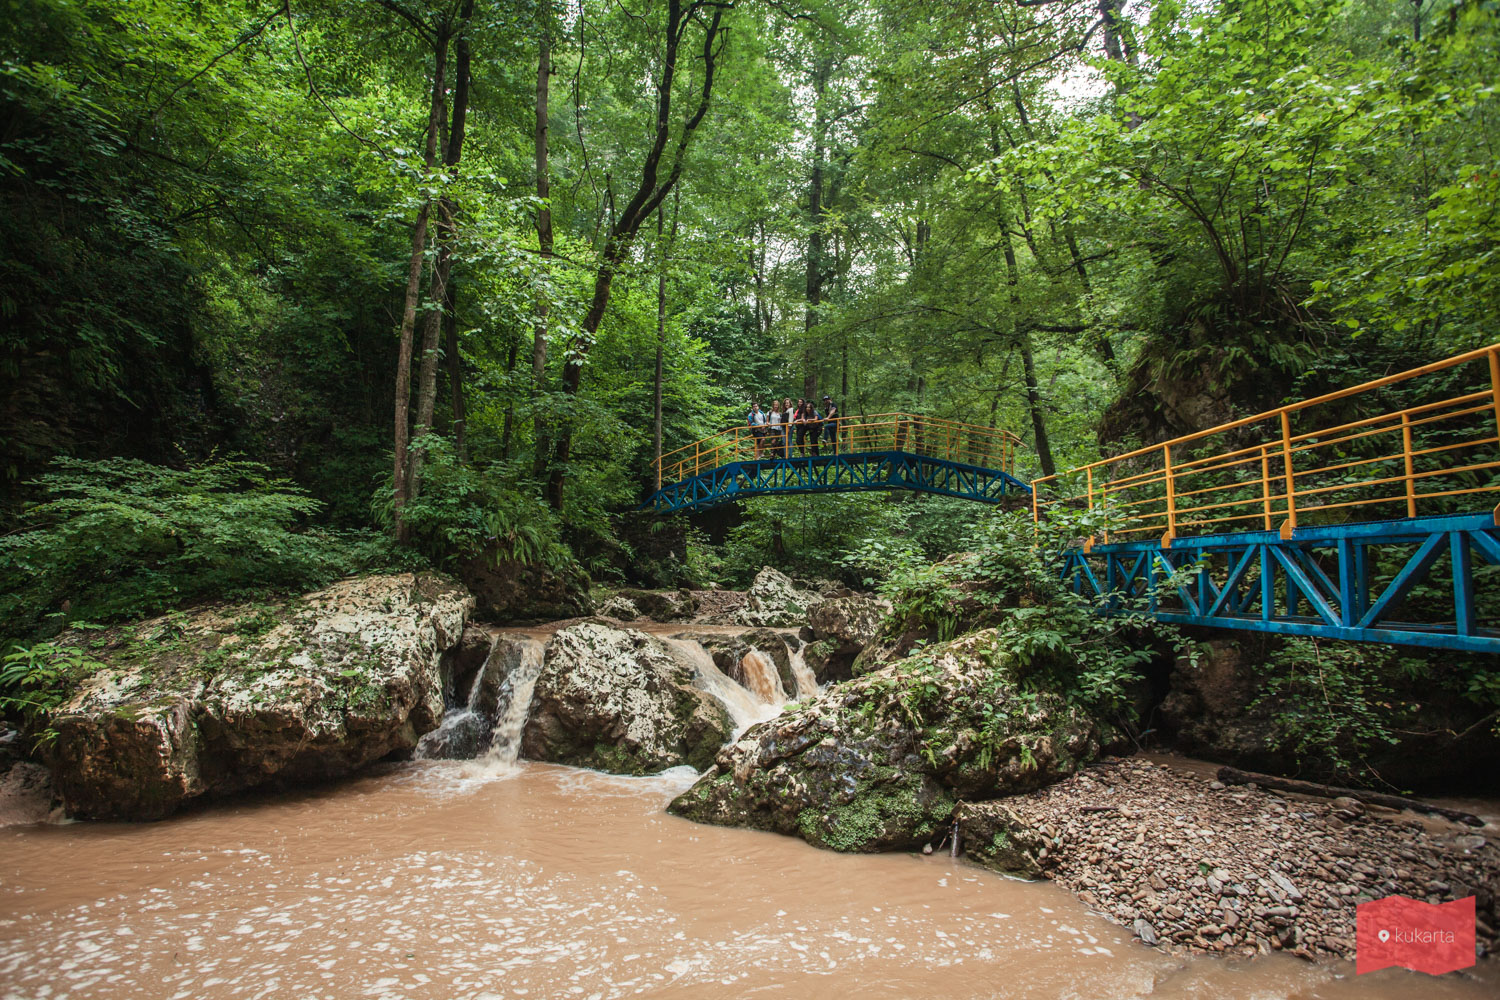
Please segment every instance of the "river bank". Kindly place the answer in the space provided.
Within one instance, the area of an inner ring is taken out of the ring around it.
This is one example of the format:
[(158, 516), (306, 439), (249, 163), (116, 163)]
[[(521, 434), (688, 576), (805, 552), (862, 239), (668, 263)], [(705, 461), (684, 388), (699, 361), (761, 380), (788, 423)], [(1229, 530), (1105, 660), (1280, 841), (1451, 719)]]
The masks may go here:
[(150, 824), (81, 823), (0, 830), (0, 997), (139, 997), (218, 1000), (284, 996), (336, 998), (649, 997), (731, 998), (745, 995), (992, 998), (1263, 997), (1472, 1000), (1495, 995), (1494, 969), (1436, 979), (1394, 969), (1355, 979), (1349, 964), (1312, 964), (1279, 954), (1251, 960), (1169, 954), (1142, 946), (1052, 882), (1018, 882), (940, 854), (840, 855), (768, 833), (697, 825), (665, 814), (664, 805), (694, 777), (682, 769), (650, 778), (622, 778), (541, 763), (499, 769), (469, 761), (383, 764), (353, 779), (298, 793), (258, 794)]

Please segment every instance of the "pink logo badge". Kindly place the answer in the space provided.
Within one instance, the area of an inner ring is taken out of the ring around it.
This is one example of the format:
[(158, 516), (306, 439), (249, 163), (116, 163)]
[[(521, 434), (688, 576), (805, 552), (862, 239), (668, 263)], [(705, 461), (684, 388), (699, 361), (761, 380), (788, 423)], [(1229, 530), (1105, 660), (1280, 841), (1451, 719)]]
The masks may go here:
[(1361, 904), (1357, 907), (1356, 970), (1359, 975), (1394, 965), (1425, 973), (1437, 975), (1474, 965), (1476, 960), (1476, 912), (1474, 896), (1442, 904), (1432, 904), (1397, 895)]

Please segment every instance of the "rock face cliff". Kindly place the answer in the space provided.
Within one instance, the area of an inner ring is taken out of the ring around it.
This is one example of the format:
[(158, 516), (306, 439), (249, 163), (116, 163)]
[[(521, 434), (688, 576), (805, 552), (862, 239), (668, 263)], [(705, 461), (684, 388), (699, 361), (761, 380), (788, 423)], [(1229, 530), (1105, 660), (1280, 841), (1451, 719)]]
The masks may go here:
[(144, 820), (165, 817), (190, 800), (274, 783), (339, 777), (395, 751), (410, 750), (444, 713), (440, 658), (462, 633), (474, 600), (456, 582), (431, 574), (359, 577), (274, 606), (220, 606), (180, 612), (102, 633), (69, 636), (101, 665), (54, 718), (53, 778), (67, 812), (77, 817)]
[(987, 629), (830, 688), (804, 706), (756, 726), (718, 754), (715, 765), (669, 807), (673, 813), (703, 822), (756, 828), (797, 835), (817, 845), (845, 851), (878, 851), (918, 846), (950, 821), (958, 800), (990, 798), (1035, 789), (1074, 772), (1099, 752), (1099, 725), (1057, 695), (1023, 691), (1009, 657), (997, 651), (993, 632)]

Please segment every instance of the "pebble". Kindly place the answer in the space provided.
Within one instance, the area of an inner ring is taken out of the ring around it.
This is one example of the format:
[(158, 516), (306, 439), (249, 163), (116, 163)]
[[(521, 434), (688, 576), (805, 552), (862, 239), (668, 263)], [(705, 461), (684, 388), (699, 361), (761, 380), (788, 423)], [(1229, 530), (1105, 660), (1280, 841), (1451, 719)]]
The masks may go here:
[[(1384, 818), (1355, 800), (1288, 802), (1245, 784), (1224, 795), (1206, 795), (1203, 780), (1168, 767), (1125, 758), (1092, 768), (1089, 776), (1066, 779), (1034, 793), (1006, 798), (1007, 809), (1052, 839), (1052, 853), (1041, 860), (1044, 873), (1096, 909), (1131, 928), (1144, 943), (1165, 949), (1253, 954), (1280, 950), (1308, 959), (1353, 958), (1356, 904), (1395, 893), (1437, 901), (1475, 892), (1481, 953), (1500, 948), (1494, 929), (1500, 924), (1500, 852), (1486, 838), (1459, 830), (1437, 835)], [(1082, 812), (1082, 806), (1099, 806), (1103, 782), (1115, 813)]]

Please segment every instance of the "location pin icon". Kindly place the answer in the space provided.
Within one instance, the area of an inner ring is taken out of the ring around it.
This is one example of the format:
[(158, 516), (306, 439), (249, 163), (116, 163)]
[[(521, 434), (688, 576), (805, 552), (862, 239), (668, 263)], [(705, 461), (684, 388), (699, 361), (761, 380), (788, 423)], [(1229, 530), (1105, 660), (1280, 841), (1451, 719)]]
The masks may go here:
[(1378, 932), (1378, 939), (1383, 943), (1388, 942), (1391, 936), (1390, 931), (1386, 929), (1383, 929)]

